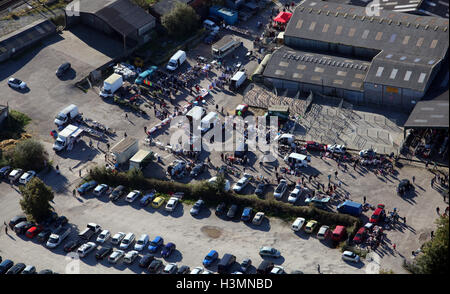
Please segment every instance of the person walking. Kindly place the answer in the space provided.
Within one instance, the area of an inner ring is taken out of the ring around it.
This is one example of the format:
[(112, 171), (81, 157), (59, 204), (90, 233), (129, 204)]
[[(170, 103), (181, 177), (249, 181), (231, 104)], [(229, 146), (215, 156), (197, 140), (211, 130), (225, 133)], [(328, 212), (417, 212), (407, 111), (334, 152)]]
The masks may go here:
[(434, 231), (431, 231), (430, 235), (432, 240), (434, 237)]
[(76, 195), (76, 189), (73, 189), (73, 197), (77, 196)]
[(127, 138), (127, 134), (128, 133), (124, 132), (124, 137)]
[(5, 232), (8, 236), (8, 228), (9, 227), (5, 226)]
[(335, 179), (337, 179), (338, 171), (336, 169), (335, 174)]
[(413, 183), (415, 183), (415, 176), (413, 176), (412, 179)]
[(436, 209), (437, 214), (440, 215), (440, 209), (438, 206)]
[(317, 270), (319, 274), (321, 273), (320, 270), (320, 264), (317, 265)]
[(394, 251), (396, 251), (396, 243), (394, 243), (393, 246)]
[(331, 180), (331, 174), (329, 174), (328, 177), (329, 183)]
[(366, 201), (366, 196), (364, 196), (363, 198), (363, 202), (365, 205)]

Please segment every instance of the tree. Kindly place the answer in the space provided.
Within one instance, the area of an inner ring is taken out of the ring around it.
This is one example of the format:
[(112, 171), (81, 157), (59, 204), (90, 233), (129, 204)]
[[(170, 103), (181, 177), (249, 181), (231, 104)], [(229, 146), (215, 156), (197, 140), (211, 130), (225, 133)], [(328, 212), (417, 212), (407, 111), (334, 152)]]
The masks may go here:
[(48, 155), (45, 150), (41, 143), (33, 139), (27, 139), (18, 143), (12, 152), (11, 159), (13, 166), (26, 170), (32, 170), (39, 171), (43, 169), (45, 165), (45, 162), (48, 162)]
[(161, 22), (163, 26), (167, 31), (169, 35), (178, 37), (191, 35), (192, 32), (195, 32), (198, 27), (199, 22), (200, 18), (192, 7), (184, 3), (176, 2), (170, 13), (166, 14), (161, 18)]
[(50, 187), (46, 185), (39, 178), (35, 177), (26, 185), (19, 188), (22, 195), (20, 202), (21, 207), (23, 212), (27, 215), (28, 218), (37, 222), (41, 221), (47, 217), (52, 208), (50, 203), (54, 198), (54, 194)]
[(225, 176), (221, 173), (219, 173), (216, 178), (216, 180), (213, 185), (216, 191), (217, 195), (223, 195), (225, 191), (226, 180)]
[(416, 262), (418, 273), (425, 274), (448, 274), (449, 268), (448, 250), (449, 236), (449, 220), (448, 216), (443, 216), (436, 220), (437, 228), (434, 237), (431, 241), (426, 242), (422, 248), (423, 254), (417, 257)]

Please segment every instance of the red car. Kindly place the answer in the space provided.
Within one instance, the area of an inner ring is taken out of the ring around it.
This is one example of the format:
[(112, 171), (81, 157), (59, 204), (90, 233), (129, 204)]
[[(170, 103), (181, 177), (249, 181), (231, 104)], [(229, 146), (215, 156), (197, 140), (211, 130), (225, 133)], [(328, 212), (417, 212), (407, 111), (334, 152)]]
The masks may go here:
[(372, 223), (376, 224), (383, 220), (384, 220), (385, 217), (385, 215), (386, 217), (384, 208), (380, 207), (380, 204), (379, 204), (377, 209), (374, 212), (371, 217), (369, 221)]
[(42, 225), (36, 225), (27, 230), (26, 234), (25, 235), (30, 239), (34, 237), (41, 232), (44, 228)]
[(242, 116), (244, 117), (246, 112), (248, 111), (249, 105), (245, 104), (241, 104), (237, 106), (235, 110), (235, 115), (239, 115), (239, 111), (240, 111)]
[(361, 227), (356, 234), (353, 239), (353, 242), (357, 244), (358, 244), (362, 243), (365, 239), (367, 235), (366, 234), (366, 229), (365, 227)]
[(314, 141), (307, 141), (305, 147), (308, 151), (324, 151), (325, 149), (325, 145), (320, 144)]

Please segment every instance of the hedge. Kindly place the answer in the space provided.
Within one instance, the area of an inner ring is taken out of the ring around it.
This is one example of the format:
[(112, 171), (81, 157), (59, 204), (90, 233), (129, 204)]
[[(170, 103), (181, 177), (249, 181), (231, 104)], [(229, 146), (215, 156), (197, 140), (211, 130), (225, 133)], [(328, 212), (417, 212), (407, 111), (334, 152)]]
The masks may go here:
[(306, 219), (313, 219), (324, 225), (332, 227), (336, 225), (341, 225), (346, 226), (349, 234), (353, 236), (362, 224), (360, 219), (349, 215), (330, 212), (319, 209), (312, 206), (295, 206), (272, 199), (268, 200), (259, 199), (256, 195), (238, 195), (232, 192), (225, 193), (219, 195), (214, 187), (206, 182), (200, 182), (185, 184), (172, 181), (167, 181), (144, 177), (141, 172), (131, 171), (127, 173), (121, 172), (119, 173), (108, 170), (104, 167), (96, 167), (91, 170), (89, 178), (100, 183), (104, 183), (111, 186), (123, 185), (132, 189), (147, 190), (154, 189), (161, 193), (180, 192), (184, 192), (184, 199), (195, 200), (202, 198), (209, 206), (216, 205), (221, 202), (237, 204), (242, 207), (251, 207), (255, 210), (264, 212), (268, 216), (277, 217), (289, 222), (298, 217), (302, 217)]

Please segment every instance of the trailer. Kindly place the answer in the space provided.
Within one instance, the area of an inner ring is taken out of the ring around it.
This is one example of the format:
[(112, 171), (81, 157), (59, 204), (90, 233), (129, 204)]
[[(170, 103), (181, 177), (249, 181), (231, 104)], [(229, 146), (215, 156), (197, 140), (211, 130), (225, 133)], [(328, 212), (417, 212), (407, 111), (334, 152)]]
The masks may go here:
[(147, 163), (151, 161), (153, 157), (153, 153), (152, 151), (144, 150), (140, 150), (130, 159), (129, 170), (130, 170), (134, 168), (141, 170), (144, 168)]
[(114, 159), (116, 164), (122, 164), (129, 160), (132, 156), (138, 152), (139, 148), (139, 144), (137, 138), (127, 137), (118, 142), (116, 145), (111, 148), (110, 152), (112, 155)]

